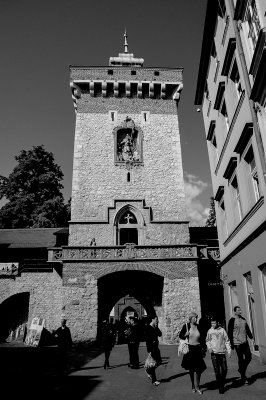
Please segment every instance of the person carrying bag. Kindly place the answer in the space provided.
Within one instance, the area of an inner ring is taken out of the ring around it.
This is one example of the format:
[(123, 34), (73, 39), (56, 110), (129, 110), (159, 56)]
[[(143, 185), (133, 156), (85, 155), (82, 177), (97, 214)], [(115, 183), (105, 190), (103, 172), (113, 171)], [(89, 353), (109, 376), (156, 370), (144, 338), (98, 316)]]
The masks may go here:
[(146, 372), (148, 377), (151, 381), (154, 386), (157, 386), (161, 383), (157, 380), (155, 370), (161, 363), (161, 357), (159, 348), (159, 344), (158, 337), (163, 336), (158, 326), (158, 317), (154, 316), (151, 321), (151, 323), (147, 326), (146, 331), (146, 342), (147, 352), (149, 353), (144, 365), (144, 368)]
[[(182, 341), (188, 340), (188, 345), (189, 351), (183, 355), (181, 366), (185, 369), (189, 371), (190, 378), (192, 386), (192, 392), (195, 393), (202, 394), (202, 391), (200, 389), (200, 380), (202, 372), (207, 368), (203, 358), (206, 354), (206, 350), (205, 335), (197, 323), (198, 315), (193, 311), (188, 317), (189, 321), (187, 324), (184, 324), (180, 332), (179, 337)], [(195, 375), (196, 377), (196, 385), (195, 382)]]
[(188, 329), (188, 324), (186, 324), (186, 328), (187, 330), (186, 335), (186, 339), (179, 339), (178, 352), (178, 356), (180, 356), (188, 353), (189, 349), (188, 342), (188, 334), (189, 336)]

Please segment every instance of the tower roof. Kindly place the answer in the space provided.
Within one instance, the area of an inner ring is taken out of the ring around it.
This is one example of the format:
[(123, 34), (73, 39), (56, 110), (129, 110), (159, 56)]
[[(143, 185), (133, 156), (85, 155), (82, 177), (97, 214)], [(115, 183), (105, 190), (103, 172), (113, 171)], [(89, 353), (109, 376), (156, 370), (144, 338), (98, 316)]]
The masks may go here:
[(142, 58), (135, 58), (133, 53), (128, 53), (128, 47), (127, 38), (128, 36), (125, 28), (124, 39), (124, 51), (123, 53), (119, 53), (118, 57), (110, 57), (109, 60), (109, 65), (112, 66), (127, 66), (142, 67), (144, 63), (144, 59)]

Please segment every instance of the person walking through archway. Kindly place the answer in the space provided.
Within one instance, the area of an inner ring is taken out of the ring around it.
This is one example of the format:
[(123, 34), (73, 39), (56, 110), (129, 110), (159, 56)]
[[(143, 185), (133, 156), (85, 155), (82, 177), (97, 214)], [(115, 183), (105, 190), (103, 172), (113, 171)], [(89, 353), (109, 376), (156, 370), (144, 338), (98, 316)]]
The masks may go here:
[[(192, 387), (192, 392), (197, 392), (198, 394), (202, 394), (202, 391), (200, 389), (200, 381), (201, 375), (207, 367), (203, 358), (205, 357), (206, 351), (205, 335), (197, 323), (198, 315), (193, 311), (189, 316), (189, 322), (183, 325), (179, 335), (179, 338), (183, 340), (188, 339), (188, 345), (189, 349), (188, 353), (184, 354), (181, 364), (182, 368), (183, 368), (189, 371)], [(196, 385), (195, 382), (195, 375), (196, 377)]]
[(139, 324), (137, 320), (134, 316), (129, 316), (131, 317), (126, 317), (126, 327), (124, 331), (124, 335), (127, 343), (128, 344), (129, 358), (129, 364), (127, 365), (133, 369), (138, 369), (139, 367), (139, 357), (138, 350), (139, 352), (140, 334), (140, 328)]
[(111, 324), (106, 320), (105, 319), (102, 323), (102, 328), (101, 332), (102, 336), (102, 340), (105, 356), (104, 369), (106, 369), (110, 367), (109, 359), (111, 352), (112, 349), (115, 343), (115, 333), (113, 328)]
[(149, 353), (147, 361), (149, 358), (155, 361), (154, 365), (149, 368), (146, 368), (146, 372), (153, 385), (157, 386), (161, 383), (157, 379), (155, 370), (161, 363), (162, 362), (161, 357), (159, 346), (159, 342), (158, 337), (162, 337), (162, 333), (160, 330), (158, 326), (158, 318), (155, 314), (151, 320), (150, 324), (148, 325), (147, 325), (145, 334), (146, 336), (146, 342), (147, 352)]

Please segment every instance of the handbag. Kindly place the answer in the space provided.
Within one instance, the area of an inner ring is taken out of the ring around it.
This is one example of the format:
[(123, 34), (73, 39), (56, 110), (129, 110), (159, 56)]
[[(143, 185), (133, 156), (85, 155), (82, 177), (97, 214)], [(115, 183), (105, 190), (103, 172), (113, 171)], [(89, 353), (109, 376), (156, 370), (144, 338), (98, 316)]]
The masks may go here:
[(157, 367), (157, 363), (152, 356), (151, 353), (149, 353), (144, 365), (144, 369), (147, 370), (152, 369), (150, 368), (155, 368)]
[(182, 354), (187, 354), (189, 352), (188, 341), (187, 339), (183, 340), (184, 339), (180, 339), (178, 347), (178, 356), (180, 356)]
[[(182, 353), (183, 355), (188, 353), (189, 351), (188, 340), (187, 338), (185, 339), (181, 339), (179, 340), (178, 351), (178, 355), (179, 357)], [(188, 326), (186, 323), (187, 330), (188, 332)]]

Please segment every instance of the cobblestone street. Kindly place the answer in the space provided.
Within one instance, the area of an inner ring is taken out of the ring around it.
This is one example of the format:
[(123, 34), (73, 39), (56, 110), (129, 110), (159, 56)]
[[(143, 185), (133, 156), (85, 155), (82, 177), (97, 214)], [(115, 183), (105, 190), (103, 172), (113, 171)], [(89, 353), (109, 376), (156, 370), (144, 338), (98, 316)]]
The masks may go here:
[[(147, 378), (143, 367), (143, 363), (147, 354), (145, 345), (142, 343), (139, 351), (141, 364), (141, 368), (137, 370), (128, 368), (128, 354), (126, 345), (115, 346), (111, 354), (110, 361), (111, 369), (103, 370), (104, 354), (97, 348), (81, 351), (74, 350), (70, 360), (71, 368), (70, 373), (64, 376), (59, 376), (56, 370), (56, 360), (54, 354), (55, 349), (47, 348), (5, 348), (1, 346), (0, 351), (2, 368), (6, 357), (10, 358), (6, 368), (2, 374), (1, 395), (1, 400), (11, 400), (19, 398), (36, 399), (107, 400), (153, 400), (196, 399), (199, 395), (191, 392), (189, 376), (180, 366), (181, 358), (177, 357), (177, 347), (162, 345), (161, 350), (163, 363), (157, 370), (157, 377), (161, 382), (161, 386), (153, 387)], [(202, 383), (203, 399), (216, 399), (221, 398), (232, 399), (241, 398), (241, 400), (264, 399), (266, 391), (266, 365), (262, 365), (255, 355), (248, 369), (248, 375), (251, 379), (251, 384), (247, 386), (239, 386), (238, 382), (237, 361), (234, 351), (232, 357), (228, 363), (229, 370), (227, 378), (226, 391), (224, 395), (220, 395), (213, 385), (214, 375), (209, 354), (206, 358), (207, 368), (202, 377)], [(22, 357), (30, 350), (27, 360)]]

